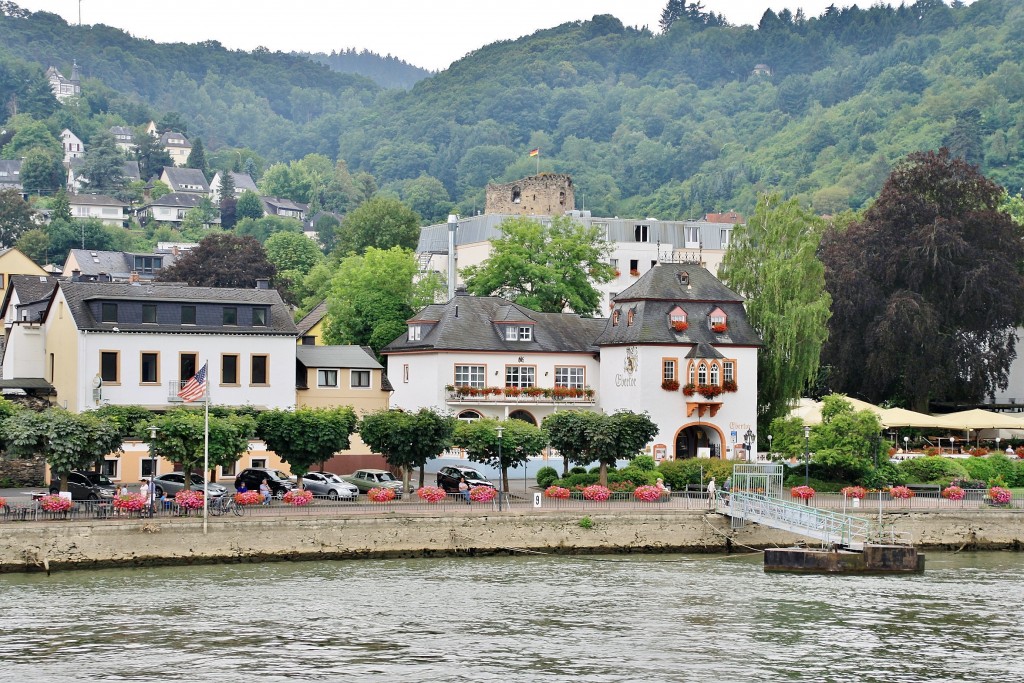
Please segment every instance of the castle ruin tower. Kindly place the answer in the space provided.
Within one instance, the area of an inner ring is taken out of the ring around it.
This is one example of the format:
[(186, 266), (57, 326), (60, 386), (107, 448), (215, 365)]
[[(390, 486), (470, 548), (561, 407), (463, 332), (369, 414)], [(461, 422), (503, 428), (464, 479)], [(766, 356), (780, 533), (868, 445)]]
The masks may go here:
[(488, 184), (486, 191), (485, 214), (540, 215), (561, 215), (576, 208), (572, 178), (566, 174), (541, 173), (504, 184)]

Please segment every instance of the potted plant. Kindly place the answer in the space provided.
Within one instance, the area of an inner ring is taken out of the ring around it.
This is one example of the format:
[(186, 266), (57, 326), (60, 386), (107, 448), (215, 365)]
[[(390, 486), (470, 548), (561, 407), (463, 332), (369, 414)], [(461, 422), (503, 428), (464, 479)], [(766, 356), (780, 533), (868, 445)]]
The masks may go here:
[(993, 486), (988, 489), (987, 497), (992, 505), (1009, 505), (1012, 500), (1012, 492), (1008, 489), (1001, 486)]
[(815, 494), (815, 490), (811, 487), (806, 485), (791, 487), (791, 496), (805, 501), (805, 503), (811, 498), (813, 498)]
[(678, 333), (685, 332), (688, 328), (688, 323), (685, 321), (672, 321), (671, 325), (673, 330)]
[(195, 510), (202, 509), (204, 505), (204, 493), (200, 490), (190, 490), (179, 490), (175, 495), (175, 502), (178, 507), (187, 510)]
[(520, 388), (516, 387), (505, 387), (503, 391), (505, 396), (510, 397), (516, 397), (520, 396), (522, 392)]
[(595, 484), (584, 487), (582, 491), (584, 499), (599, 502), (607, 501), (611, 494), (610, 489), (599, 484)]
[(46, 512), (55, 513), (67, 513), (73, 506), (72, 501), (68, 498), (52, 494), (43, 496), (39, 500), (40, 507)]
[(283, 502), (295, 506), (305, 506), (310, 504), (313, 499), (313, 495), (311, 491), (300, 489), (292, 490), (286, 493), (283, 498)]
[(673, 392), (679, 389), (679, 381), (672, 379), (664, 379), (661, 386), (662, 390)]
[(420, 499), (429, 503), (437, 503), (446, 499), (447, 493), (443, 488), (435, 486), (424, 486), (416, 490), (417, 495)]
[(593, 399), (595, 395), (595, 390), (591, 388), (587, 387), (583, 389), (584, 397), (588, 399)]
[(914, 496), (914, 492), (906, 486), (895, 486), (890, 488), (890, 494), (892, 498), (900, 500), (908, 500)]
[(700, 385), (697, 390), (705, 399), (713, 399), (722, 393), (721, 387), (714, 385)]
[(631, 269), (630, 271), (630, 275), (634, 277), (638, 277), (640, 274), (638, 269)]
[(711, 325), (711, 330), (716, 333), (723, 333), (727, 331), (727, 327), (725, 323), (716, 323)]
[(476, 502), (491, 502), (497, 495), (497, 490), (490, 486), (475, 486), (470, 489), (470, 500)]
[(393, 489), (384, 487), (377, 487), (369, 489), (367, 496), (370, 501), (377, 503), (387, 503), (395, 499), (395, 493)]
[(696, 392), (696, 385), (692, 383), (688, 383), (683, 386), (682, 391), (684, 395), (689, 396), (693, 396)]
[(112, 503), (113, 507), (118, 510), (130, 512), (137, 512), (143, 510), (149, 501), (139, 493), (124, 494), (115, 498)]
[(725, 392), (730, 392), (730, 393), (738, 391), (738, 386), (735, 380), (729, 379), (731, 380), (725, 380), (722, 385), (722, 390)]
[(656, 486), (650, 485), (643, 485), (636, 488), (633, 492), (634, 498), (643, 502), (656, 502), (661, 499), (663, 491)]
[(942, 490), (941, 494), (943, 498), (950, 500), (959, 501), (964, 499), (965, 495), (964, 489), (955, 485), (951, 485)]
[(455, 386), (451, 384), (448, 384), (444, 386), (446, 392), (451, 392), (455, 390)]
[(570, 497), (570, 493), (569, 489), (560, 486), (552, 485), (545, 489), (544, 495), (547, 497), (557, 499), (567, 499)]
[(861, 486), (848, 486), (841, 489), (841, 493), (845, 498), (862, 499), (866, 496), (867, 492), (865, 488)]
[(456, 393), (461, 397), (465, 397), (470, 395), (472, 388), (465, 385), (461, 385), (456, 388)]
[(258, 491), (254, 490), (252, 491), (248, 491), (236, 493), (234, 495), (234, 500), (237, 505), (245, 506), (248, 505), (256, 505), (262, 503), (262, 495)]

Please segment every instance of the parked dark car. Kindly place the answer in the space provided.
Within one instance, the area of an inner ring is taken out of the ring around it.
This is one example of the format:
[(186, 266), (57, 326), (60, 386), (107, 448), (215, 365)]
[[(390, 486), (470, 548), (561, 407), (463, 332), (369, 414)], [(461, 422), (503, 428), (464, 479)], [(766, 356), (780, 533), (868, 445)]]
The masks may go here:
[(237, 475), (235, 482), (236, 490), (244, 482), (248, 490), (257, 492), (262, 481), (267, 478), (273, 496), (280, 499), (289, 491), (296, 488), (296, 483), (282, 471), (269, 468), (246, 468)]
[(458, 492), (460, 478), (465, 477), (467, 483), (471, 488), (475, 486), (484, 486), (496, 488), (496, 486), (476, 470), (468, 467), (452, 466), (447, 466), (441, 468), (437, 475), (437, 485), (449, 493), (454, 492)]
[(67, 474), (68, 489), (71, 494), (73, 500), (112, 500), (117, 486), (105, 475), (99, 472), (83, 471), (73, 471)]

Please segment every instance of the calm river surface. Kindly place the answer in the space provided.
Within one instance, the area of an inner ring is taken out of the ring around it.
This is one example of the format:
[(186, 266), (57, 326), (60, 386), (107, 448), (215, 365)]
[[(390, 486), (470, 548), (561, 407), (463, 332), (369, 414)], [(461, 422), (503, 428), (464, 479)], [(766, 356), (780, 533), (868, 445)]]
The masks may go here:
[(923, 577), (830, 577), (763, 574), (760, 557), (676, 555), (585, 557), (526, 556), (474, 559), (346, 561), (165, 568), (0, 576), (0, 681), (42, 683), (69, 681), (340, 681), (345, 680), (436, 681), (1024, 681), (1024, 607), (1020, 598), (1024, 579), (1024, 556), (1011, 553), (930, 553)]

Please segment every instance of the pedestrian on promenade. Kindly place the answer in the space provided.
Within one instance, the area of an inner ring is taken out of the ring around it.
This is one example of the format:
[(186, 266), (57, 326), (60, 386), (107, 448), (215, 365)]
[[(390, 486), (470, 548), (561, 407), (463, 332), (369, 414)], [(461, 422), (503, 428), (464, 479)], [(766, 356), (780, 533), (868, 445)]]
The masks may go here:
[(458, 487), (460, 492), (464, 498), (467, 505), (471, 503), (469, 487), (466, 481), (465, 477), (460, 477), (460, 479)]
[(727, 478), (723, 484), (722, 489), (723, 495), (723, 499), (726, 505), (730, 504), (729, 503), (729, 493), (731, 490), (731, 476), (727, 476)]
[(248, 491), (246, 483), (244, 481), (236, 488), (237, 493), (245, 493)]
[(715, 503), (714, 502), (716, 489), (716, 485), (714, 477), (712, 476), (709, 481), (707, 485), (707, 489), (708, 499), (709, 508), (713, 508)]
[(259, 491), (262, 496), (262, 505), (269, 505), (272, 496), (272, 492), (269, 484), (268, 479), (265, 478), (262, 482), (259, 487)]
[(662, 478), (658, 477), (656, 481), (656, 487), (659, 491), (661, 497), (670, 497), (670, 491), (665, 485)]
[(148, 504), (149, 496), (149, 483), (147, 479), (142, 479), (140, 482), (140, 494), (143, 498)]

